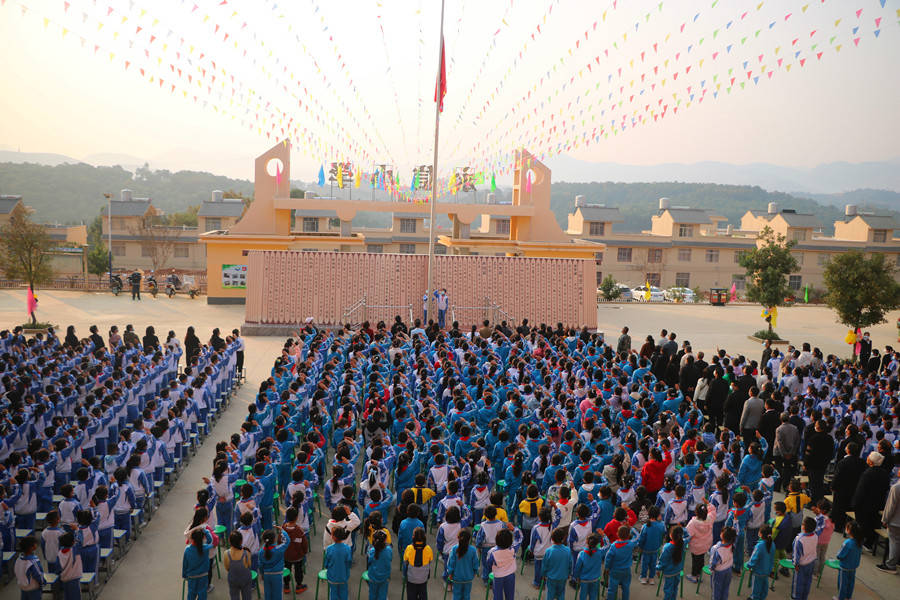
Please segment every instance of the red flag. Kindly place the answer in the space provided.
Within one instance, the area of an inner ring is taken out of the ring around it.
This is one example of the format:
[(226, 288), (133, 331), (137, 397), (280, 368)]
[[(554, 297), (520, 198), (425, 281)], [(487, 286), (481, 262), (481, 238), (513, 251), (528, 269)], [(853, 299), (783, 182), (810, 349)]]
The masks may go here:
[(27, 314), (30, 315), (35, 311), (37, 305), (37, 301), (34, 294), (33, 290), (30, 285), (27, 292)]
[(436, 87), (434, 97), (434, 101), (438, 103), (440, 112), (443, 112), (443, 102), (447, 89), (445, 61), (445, 57), (444, 40), (442, 35), (441, 39), (440, 52), (440, 71), (438, 80), (436, 83)]

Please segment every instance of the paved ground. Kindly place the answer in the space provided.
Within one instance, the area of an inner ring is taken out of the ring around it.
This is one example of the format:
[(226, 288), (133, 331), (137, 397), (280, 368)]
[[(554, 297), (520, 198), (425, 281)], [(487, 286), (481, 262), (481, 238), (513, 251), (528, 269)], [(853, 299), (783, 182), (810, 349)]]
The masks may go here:
[[(214, 442), (237, 430), (259, 381), (267, 375), (283, 341), (277, 338), (247, 338), (248, 383), (240, 390), (204, 445), (185, 470), (142, 535), (122, 561), (100, 598), (108, 599), (180, 598), (180, 573), (184, 528), (192, 513), (195, 491), (202, 486), (201, 478), (211, 472)], [(229, 331), (243, 321), (243, 306), (207, 306), (204, 300), (149, 298), (137, 304), (124, 295), (116, 298), (110, 294), (44, 291), (38, 293), (40, 303), (39, 318), (61, 324), (75, 324), (80, 335), (86, 335), (88, 325), (97, 324), (104, 335), (110, 325), (132, 323), (140, 330), (153, 323), (161, 338), (171, 328), (182, 338), (187, 325), (194, 325), (201, 339), (208, 337), (213, 326)], [(602, 305), (598, 310), (600, 328), (610, 334), (629, 324), (635, 342), (665, 327), (692, 341), (696, 349), (715, 351), (716, 345), (755, 356), (760, 349), (745, 337), (762, 326), (758, 307), (728, 307), (653, 305)], [(847, 346), (843, 342), (844, 328), (835, 322), (831, 312), (822, 308), (798, 307), (779, 311), (779, 332), (793, 341), (808, 340), (826, 353), (847, 353)], [(875, 560), (867, 553), (857, 574), (856, 598), (896, 598), (897, 577), (874, 570)], [(4, 290), (0, 292), (0, 329), (24, 321), (25, 292)], [(322, 561), (321, 542), (317, 536), (312, 541), (308, 582), (313, 586), (304, 596), (311, 600), (314, 594), (315, 574)], [(889, 323), (872, 329), (876, 347), (896, 340), (893, 314)], [(828, 570), (822, 581), (822, 587), (811, 594), (815, 600), (831, 598), (835, 594), (836, 574)], [(523, 576), (518, 579), (517, 600), (536, 600), (537, 592)], [(640, 600), (654, 598), (655, 587), (641, 586), (635, 578), (631, 589), (632, 597)], [(771, 598), (789, 598), (789, 582), (781, 579)], [(363, 568), (361, 559), (352, 572), (350, 598), (355, 598), (356, 586)], [(211, 599), (228, 599), (226, 583), (217, 580)], [(13, 583), (0, 588), (0, 600), (20, 597)], [(399, 571), (390, 587), (390, 599), (400, 599), (401, 582)], [(434, 580), (429, 590), (433, 599), (442, 598), (443, 588)], [(834, 535), (830, 556), (835, 555), (843, 537)], [(480, 600), (485, 589), (476, 582), (472, 597)], [(709, 598), (709, 586), (702, 585), (699, 597)], [(693, 586), (685, 585), (686, 598), (695, 597)], [(731, 597), (737, 597), (737, 581), (732, 582)], [(571, 600), (574, 594), (570, 588), (566, 596)], [(327, 590), (320, 591), (323, 600)]]

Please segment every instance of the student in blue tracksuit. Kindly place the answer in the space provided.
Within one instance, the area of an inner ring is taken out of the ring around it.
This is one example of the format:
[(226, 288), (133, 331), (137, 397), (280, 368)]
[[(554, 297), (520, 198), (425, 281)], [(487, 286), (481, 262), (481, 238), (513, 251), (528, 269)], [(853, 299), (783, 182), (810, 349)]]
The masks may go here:
[(710, 550), (711, 585), (712, 589), (711, 600), (727, 600), (732, 576), (732, 567), (734, 563), (734, 554), (733, 545), (736, 538), (736, 533), (733, 527), (724, 527), (721, 532), (720, 537), (721, 541), (715, 544)]
[(840, 564), (840, 569), (838, 575), (838, 600), (850, 600), (853, 594), (855, 581), (855, 572), (859, 565), (860, 561), (863, 539), (862, 530), (857, 521), (853, 520), (847, 523), (845, 530), (848, 537), (843, 543), (837, 557)]
[(261, 537), (261, 548), (259, 552), (258, 564), (263, 578), (264, 594), (265, 600), (280, 600), (282, 596), (284, 563), (284, 556), (290, 542), (290, 538), (282, 532), (280, 527), (265, 531)]
[(751, 600), (764, 600), (768, 593), (768, 579), (773, 570), (775, 549), (772, 534), (772, 529), (769, 525), (765, 524), (758, 529), (758, 540), (755, 545), (747, 565), (752, 583)]
[(191, 534), (191, 544), (186, 547), (183, 554), (182, 577), (187, 580), (187, 600), (206, 600), (209, 581), (208, 577), (209, 567), (209, 551), (213, 548), (211, 534), (205, 529), (195, 529)]
[(352, 552), (350, 546), (343, 542), (350, 536), (345, 529), (338, 527), (333, 527), (331, 533), (333, 543), (325, 549), (325, 569), (327, 573), (327, 579), (329, 586), (329, 600), (348, 600), (348, 582), (352, 561)]
[(539, 513), (539, 523), (532, 528), (529, 544), (529, 549), (534, 560), (534, 574), (533, 583), (534, 587), (539, 587), (542, 579), (542, 565), (544, 557), (551, 544), (552, 525), (551, 524), (552, 514), (550, 506), (543, 506)]
[(467, 529), (463, 529), (459, 532), (457, 545), (450, 550), (447, 568), (447, 574), (453, 586), (453, 600), (470, 600), (472, 583), (479, 571), (480, 561), (476, 548), (471, 544), (472, 538), (471, 532)]
[(805, 517), (802, 523), (801, 531), (796, 537), (793, 544), (793, 553), (794, 573), (791, 591), (791, 595), (794, 600), (807, 600), (810, 592), (817, 559), (817, 543), (818, 537), (815, 532), (817, 522), (811, 517)]
[(666, 529), (660, 518), (660, 506), (651, 506), (648, 510), (648, 521), (642, 529), (638, 538), (638, 548), (641, 554), (640, 577), (640, 584), (653, 584), (656, 572), (656, 567), (659, 551), (663, 544), (666, 534)]
[(580, 600), (594, 600), (598, 593), (599, 582), (603, 572), (603, 565), (605, 557), (605, 550), (597, 548), (601, 540), (601, 535), (592, 532), (587, 539), (587, 548), (579, 553), (574, 569), (574, 578), (580, 587)]
[(604, 564), (606, 573), (608, 573), (608, 585), (607, 600), (615, 600), (620, 586), (622, 590), (622, 600), (628, 600), (631, 580), (631, 568), (633, 552), (638, 540), (637, 536), (630, 537), (631, 531), (628, 526), (622, 525), (617, 532), (618, 540), (612, 543), (608, 550)]
[(393, 549), (387, 543), (387, 534), (380, 530), (373, 533), (372, 540), (372, 545), (367, 554), (367, 568), (369, 575), (369, 600), (386, 600), (390, 578)]
[(677, 525), (672, 527), (668, 534), (669, 542), (665, 544), (656, 565), (663, 580), (663, 600), (675, 600), (677, 596), (682, 573), (685, 554), (684, 531), (681, 526)]
[(547, 593), (547, 600), (564, 600), (566, 582), (572, 570), (572, 555), (565, 543), (568, 534), (564, 528), (557, 528), (551, 533), (552, 546), (546, 551), (542, 564), (542, 577), (546, 581)]

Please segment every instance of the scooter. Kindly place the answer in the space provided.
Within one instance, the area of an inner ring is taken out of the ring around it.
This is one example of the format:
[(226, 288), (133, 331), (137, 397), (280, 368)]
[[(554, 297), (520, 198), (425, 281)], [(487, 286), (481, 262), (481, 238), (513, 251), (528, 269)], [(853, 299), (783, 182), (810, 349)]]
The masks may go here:
[(119, 295), (123, 288), (123, 282), (121, 278), (118, 274), (110, 274), (110, 288), (112, 292), (115, 296)]
[(159, 290), (157, 282), (154, 275), (151, 274), (145, 277), (146, 284), (149, 291), (155, 299)]

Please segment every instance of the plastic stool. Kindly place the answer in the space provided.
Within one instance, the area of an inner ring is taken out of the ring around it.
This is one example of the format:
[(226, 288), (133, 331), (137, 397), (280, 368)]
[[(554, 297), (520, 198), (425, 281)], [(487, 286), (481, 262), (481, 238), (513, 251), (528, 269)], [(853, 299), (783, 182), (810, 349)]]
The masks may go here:
[(361, 588), (364, 580), (368, 585), (370, 581), (369, 577), (368, 570), (367, 570), (362, 573), (359, 582), (358, 589), (357, 600), (360, 600), (361, 596)]
[[(286, 568), (283, 570), (282, 577), (284, 578), (291, 579), (292, 572), (290, 568)], [(296, 588), (292, 583), (290, 586), (293, 600), (296, 600)]]
[[(710, 567), (708, 565), (704, 565), (701, 572), (711, 576), (712, 574)], [(700, 594), (700, 586), (702, 582), (702, 574), (698, 579), (696, 589), (696, 594)]]
[[(840, 562), (836, 559), (826, 559), (824, 566), (836, 570), (840, 570)], [(816, 587), (818, 588), (821, 582), (822, 576), (824, 572), (824, 567), (819, 573)]]
[(494, 575), (495, 574), (491, 573), (488, 579), (488, 583), (485, 590), (485, 600), (488, 600), (493, 584), (494, 580)]
[(325, 580), (327, 585), (331, 585), (327, 581), (327, 570), (323, 569), (317, 573), (316, 591), (315, 596), (315, 600), (318, 600), (319, 587), (321, 581)]
[[(663, 580), (668, 576), (666, 576), (659, 572), (657, 572), (659, 579), (656, 592), (656, 596), (659, 596), (663, 582)], [(682, 570), (677, 576), (679, 578), (680, 586), (680, 596), (683, 598), (684, 571)], [(668, 577), (677, 577), (674, 574)]]
[[(745, 562), (741, 571), (741, 573), (737, 595), (740, 596), (741, 591), (744, 581), (744, 577), (745, 573), (749, 572), (748, 562)], [(750, 586), (752, 581), (752, 571), (750, 574), (750, 581), (748, 581), (748, 586)]]

